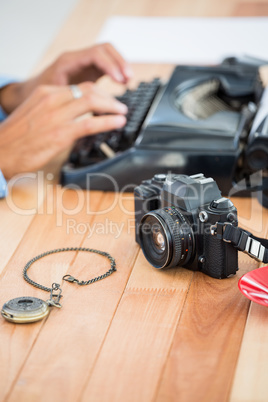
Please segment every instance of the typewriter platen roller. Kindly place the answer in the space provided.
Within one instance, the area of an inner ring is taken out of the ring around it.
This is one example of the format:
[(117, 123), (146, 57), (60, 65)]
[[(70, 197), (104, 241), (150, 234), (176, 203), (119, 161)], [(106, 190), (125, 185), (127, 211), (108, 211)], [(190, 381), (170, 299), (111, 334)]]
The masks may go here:
[[(129, 106), (128, 124), (123, 129), (84, 138), (76, 143), (67, 162), (62, 168), (61, 181), (63, 185), (76, 184), (83, 188), (110, 191), (126, 190), (130, 191), (143, 180), (150, 178), (155, 174), (172, 172), (190, 175), (200, 172), (215, 179), (223, 193), (227, 194), (234, 184), (259, 169), (268, 170), (268, 121), (265, 117), (268, 113), (268, 98), (261, 82), (257, 65), (248, 63), (232, 62), (228, 59), (220, 65), (211, 67), (189, 66), (176, 66), (169, 80), (165, 85), (156, 80), (150, 83), (141, 83), (136, 91), (128, 91), (119, 99)], [(258, 117), (259, 121), (258, 128), (254, 129), (254, 121)]]

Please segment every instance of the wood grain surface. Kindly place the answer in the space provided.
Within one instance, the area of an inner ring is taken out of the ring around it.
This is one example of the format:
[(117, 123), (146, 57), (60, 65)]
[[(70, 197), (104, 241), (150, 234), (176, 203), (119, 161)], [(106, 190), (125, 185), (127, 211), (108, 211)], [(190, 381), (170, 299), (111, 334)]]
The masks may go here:
[[(132, 195), (65, 189), (56, 184), (63, 155), (37, 174), (13, 179), (8, 198), (0, 201), (1, 232), (0, 237), (0, 304), (19, 296), (34, 296), (46, 300), (50, 294), (31, 286), (22, 279), (22, 270), (27, 261), (44, 251), (57, 248), (83, 246), (107, 251), (115, 257), (118, 270), (105, 280), (83, 287), (61, 280), (67, 272), (83, 281), (105, 272), (109, 266), (109, 260), (94, 254), (70, 252), (49, 256), (36, 262), (28, 272), (33, 280), (50, 287), (52, 282), (59, 282), (63, 288), (62, 310), (53, 309), (45, 320), (33, 324), (15, 325), (0, 319), (0, 401), (24, 402), (63, 401), (186, 402), (245, 402), (268, 401), (268, 312), (266, 308), (249, 302), (238, 290), (237, 282), (244, 273), (258, 267), (258, 263), (244, 254), (239, 254), (239, 271), (235, 277), (225, 280), (216, 280), (202, 274), (181, 268), (162, 271), (149, 266), (134, 239), (134, 204)], [(112, 15), (155, 16), (218, 16), (267, 15), (268, 0), (246, 2), (235, 0), (218, 1), (206, 0), (169, 0), (165, 1), (139, 0), (128, 2), (121, 0), (80, 0), (35, 70), (39, 71), (64, 50), (83, 47), (93, 44), (105, 20)], [(263, 209), (256, 199), (232, 199), (238, 210), (240, 224), (257, 235), (268, 236), (267, 223), (268, 211)], [(134, 64), (133, 69), (135, 74), (130, 86), (157, 76), (167, 79), (174, 67), (169, 65), (144, 65)], [(99, 83), (113, 94), (125, 89), (105, 78)]]

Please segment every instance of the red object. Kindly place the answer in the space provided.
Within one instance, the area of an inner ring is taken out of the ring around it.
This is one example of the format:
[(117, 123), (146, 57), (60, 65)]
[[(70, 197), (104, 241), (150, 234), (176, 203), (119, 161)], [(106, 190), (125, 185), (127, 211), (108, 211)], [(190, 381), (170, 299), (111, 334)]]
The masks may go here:
[(242, 276), (239, 281), (238, 286), (240, 290), (246, 297), (252, 301), (268, 307), (268, 265), (254, 270)]

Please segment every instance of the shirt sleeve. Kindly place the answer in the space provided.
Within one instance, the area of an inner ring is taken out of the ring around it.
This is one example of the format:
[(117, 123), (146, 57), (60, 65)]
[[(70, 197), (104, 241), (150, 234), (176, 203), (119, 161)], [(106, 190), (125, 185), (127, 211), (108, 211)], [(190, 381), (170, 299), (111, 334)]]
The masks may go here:
[(6, 180), (5, 179), (3, 175), (1, 169), (0, 171), (0, 199), (6, 197), (8, 193)]
[[(0, 76), (0, 89), (5, 86), (11, 83), (17, 81), (10, 77), (4, 76)], [(2, 109), (0, 104), (0, 122), (4, 120), (7, 116), (6, 114)]]

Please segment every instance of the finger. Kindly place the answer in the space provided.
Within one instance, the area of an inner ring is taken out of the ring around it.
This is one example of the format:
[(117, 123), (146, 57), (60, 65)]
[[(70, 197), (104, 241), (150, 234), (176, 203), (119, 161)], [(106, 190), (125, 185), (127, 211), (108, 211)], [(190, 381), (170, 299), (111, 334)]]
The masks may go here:
[(126, 79), (124, 75), (119, 67), (117, 62), (112, 55), (108, 52), (106, 47), (102, 46), (100, 47), (95, 49), (94, 56), (93, 60), (96, 67), (102, 71), (103, 73), (108, 75), (114, 80), (117, 82), (121, 83), (125, 83)]
[(122, 83), (127, 83), (129, 79), (132, 75), (132, 71), (128, 63), (124, 59), (116, 50), (111, 44), (107, 43), (108, 44), (104, 44), (100, 47), (100, 51), (102, 54), (103, 59), (109, 60), (110, 62), (106, 62), (104, 66), (102, 67), (104, 72), (109, 75), (116, 81)]
[(67, 104), (59, 110), (57, 118), (60, 120), (69, 119), (73, 120), (75, 118), (89, 112), (92, 112), (100, 114), (108, 113), (115, 114), (126, 114), (128, 110), (126, 106), (112, 97), (103, 92), (93, 84), (89, 83), (79, 84), (79, 87), (84, 95), (80, 99), (75, 99)]
[(126, 120), (125, 116), (119, 115), (107, 115), (103, 116), (97, 116), (89, 117), (85, 119), (71, 122), (69, 125), (67, 134), (74, 140), (87, 135), (91, 135), (112, 130), (121, 128), (126, 124)]
[(108, 74), (111, 78), (120, 83), (125, 83), (128, 81), (128, 77), (125, 72), (125, 69), (128, 65), (115, 49), (109, 44), (104, 44), (100, 45), (97, 45), (92, 48), (86, 49), (80, 51), (79, 58), (84, 68), (93, 64), (104, 74)]
[(106, 44), (105, 45), (107, 50), (116, 61), (119, 68), (121, 72), (124, 76), (127, 81), (133, 76), (133, 72), (131, 67), (130, 65), (121, 55), (115, 48), (115, 47), (108, 43)]

